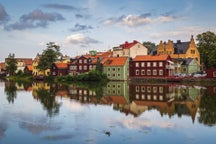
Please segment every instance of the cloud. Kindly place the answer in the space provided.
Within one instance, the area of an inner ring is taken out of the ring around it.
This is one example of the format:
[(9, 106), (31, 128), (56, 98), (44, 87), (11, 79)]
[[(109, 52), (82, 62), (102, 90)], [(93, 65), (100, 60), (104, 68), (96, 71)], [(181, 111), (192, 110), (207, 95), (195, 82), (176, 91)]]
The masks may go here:
[(49, 8), (63, 10), (78, 10), (76, 7), (69, 5), (55, 4), (46, 4), (42, 5), (46, 8)]
[(44, 28), (48, 26), (49, 22), (54, 22), (66, 19), (60, 14), (56, 13), (46, 13), (40, 10), (35, 10), (31, 12), (31, 13), (23, 15), (20, 17), (19, 21), (13, 24), (8, 25), (4, 28), (7, 30), (22, 30), (26, 29), (35, 28), (41, 27)]
[(128, 16), (123, 15), (119, 17), (113, 17), (108, 19), (103, 22), (106, 25), (118, 24), (127, 26), (131, 27), (135, 27), (148, 24), (152, 22), (153, 20), (150, 18), (151, 14), (149, 13), (145, 13), (147, 14), (135, 15), (126, 15)]
[(96, 40), (86, 36), (82, 34), (78, 33), (79, 34), (74, 34), (67, 37), (65, 41), (66, 44), (79, 44), (84, 45), (95, 44), (100, 43), (100, 42)]
[(2, 24), (6, 24), (4, 23), (8, 22), (9, 18), (9, 16), (5, 10), (5, 9), (0, 3), (0, 26)]
[(161, 16), (159, 17), (158, 17), (156, 21), (163, 22), (169, 22), (174, 20), (176, 18), (172, 16)]
[(72, 32), (76, 32), (86, 30), (93, 29), (93, 27), (89, 25), (83, 25), (76, 23), (78, 24), (75, 24), (74, 28), (71, 29)]

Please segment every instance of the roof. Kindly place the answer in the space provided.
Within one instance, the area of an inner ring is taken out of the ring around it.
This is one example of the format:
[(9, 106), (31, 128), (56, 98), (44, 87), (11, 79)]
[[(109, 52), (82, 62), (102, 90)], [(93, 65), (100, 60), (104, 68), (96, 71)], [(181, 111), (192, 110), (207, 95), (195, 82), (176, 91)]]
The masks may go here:
[(123, 48), (124, 49), (129, 49), (135, 45), (135, 44), (140, 43), (138, 41), (134, 40), (134, 41), (130, 43), (126, 41), (125, 43), (120, 45), (119, 47)]
[(33, 66), (32, 65), (28, 65), (26, 66), (29, 71), (32, 71), (33, 70)]
[(107, 58), (103, 63), (104, 66), (124, 66), (126, 64), (127, 58), (128, 57), (109, 57), (111, 58)]
[(154, 55), (156, 56), (148, 55), (138, 55), (132, 60), (135, 61), (166, 61), (168, 59), (168, 55)]
[(68, 68), (68, 64), (66, 63), (54, 63), (57, 68), (60, 69), (67, 69)]
[(16, 58), (17, 63), (18, 62), (22, 62), (26, 64), (24, 65), (32, 65), (33, 61), (32, 58)]
[(189, 59), (184, 59), (182, 65), (189, 65), (193, 60), (193, 58), (187, 58)]
[(185, 54), (187, 51), (189, 47), (190, 42), (185, 42), (177, 41), (177, 43), (173, 43), (174, 50), (174, 54)]

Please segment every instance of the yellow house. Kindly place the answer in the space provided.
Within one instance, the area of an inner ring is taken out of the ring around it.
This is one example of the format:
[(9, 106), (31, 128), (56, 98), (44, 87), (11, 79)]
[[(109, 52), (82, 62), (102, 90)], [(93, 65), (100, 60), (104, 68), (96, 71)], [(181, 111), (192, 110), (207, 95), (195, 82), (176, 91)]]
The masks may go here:
[(40, 59), (41, 55), (37, 54), (33, 61), (32, 65), (33, 67), (32, 72), (33, 76), (43, 76), (45, 72), (45, 77), (46, 75), (47, 77), (50, 73), (50, 69), (48, 69), (44, 72), (39, 70), (37, 67)]
[(199, 51), (196, 46), (193, 36), (191, 36), (191, 40), (187, 42), (182, 42), (179, 40), (177, 40), (176, 44), (169, 40), (168, 39), (168, 43), (160, 41), (159, 45), (157, 47), (157, 54), (166, 54), (170, 55), (170, 56), (173, 60), (174, 61), (176, 66), (175, 67), (175, 71), (178, 72), (180, 71), (181, 63), (179, 63), (177, 62), (181, 59), (185, 59), (192, 58), (197, 60), (198, 64), (200, 64), (200, 55)]

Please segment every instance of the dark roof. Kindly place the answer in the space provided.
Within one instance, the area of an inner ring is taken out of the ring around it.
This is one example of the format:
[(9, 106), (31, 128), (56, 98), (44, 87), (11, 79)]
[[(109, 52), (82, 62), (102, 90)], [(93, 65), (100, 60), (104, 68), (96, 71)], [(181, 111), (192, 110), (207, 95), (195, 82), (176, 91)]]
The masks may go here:
[(193, 58), (187, 58), (186, 60), (185, 58), (182, 64), (183, 65), (189, 65), (193, 60)]
[(187, 51), (189, 47), (190, 42), (176, 42), (178, 43), (173, 43), (174, 50), (174, 54), (185, 54)]

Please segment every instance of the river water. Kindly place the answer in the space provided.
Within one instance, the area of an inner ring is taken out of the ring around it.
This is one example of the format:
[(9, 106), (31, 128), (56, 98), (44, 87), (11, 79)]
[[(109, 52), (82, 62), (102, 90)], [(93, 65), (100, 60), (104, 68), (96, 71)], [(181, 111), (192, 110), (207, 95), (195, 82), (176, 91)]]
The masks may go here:
[(202, 86), (194, 84), (166, 83), (153, 84), (147, 83), (110, 82), (106, 84), (94, 83), (76, 83), (67, 85), (59, 84), (50, 84), (41, 82), (27, 83), (19, 83), (4, 81), (0, 81), (0, 144), (70, 144), (74, 143), (99, 144), (122, 143), (127, 144), (166, 144), (170, 143), (181, 144), (202, 144), (206, 143), (210, 144), (214, 144), (216, 139), (216, 86)]

